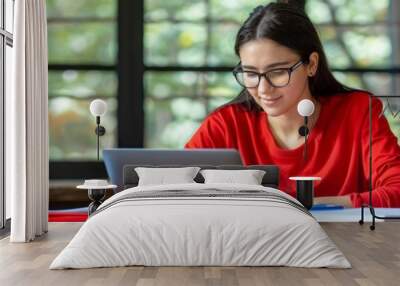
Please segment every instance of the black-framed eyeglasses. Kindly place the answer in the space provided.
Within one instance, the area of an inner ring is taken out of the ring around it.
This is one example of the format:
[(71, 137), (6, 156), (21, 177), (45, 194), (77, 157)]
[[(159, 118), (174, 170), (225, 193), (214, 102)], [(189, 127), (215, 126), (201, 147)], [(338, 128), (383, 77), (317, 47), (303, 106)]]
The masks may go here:
[(233, 73), (238, 83), (242, 86), (246, 88), (256, 88), (259, 84), (262, 76), (266, 79), (270, 85), (276, 88), (284, 87), (289, 84), (292, 72), (296, 70), (300, 66), (304, 63), (300, 60), (290, 67), (286, 68), (275, 68), (263, 73), (259, 73), (252, 71), (243, 70), (240, 63), (234, 68)]

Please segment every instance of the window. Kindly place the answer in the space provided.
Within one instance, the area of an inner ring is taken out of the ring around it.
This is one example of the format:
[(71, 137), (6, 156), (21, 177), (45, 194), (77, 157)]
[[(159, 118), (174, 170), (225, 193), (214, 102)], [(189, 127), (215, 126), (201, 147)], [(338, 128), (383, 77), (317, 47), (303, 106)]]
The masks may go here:
[(171, 1), (145, 0), (144, 34), (144, 52), (145, 70), (144, 77), (145, 93), (144, 97), (145, 119), (145, 147), (159, 147), (182, 148), (191, 135), (209, 112), (231, 99), (240, 92), (240, 87), (236, 83), (231, 72), (232, 68), (238, 61), (234, 52), (234, 40), (241, 23), (245, 19), (255, 6), (267, 4), (272, 1), (206, 1), (202, 0), (190, 1), (177, 0)]
[(12, 58), (13, 34), (14, 0), (0, 0), (0, 76), (0, 228), (5, 228), (6, 219), (11, 218), (10, 205), (10, 194), (6, 191), (5, 184), (5, 170), (4, 166), (5, 142), (5, 128), (6, 128), (4, 120), (5, 106), (5, 101), (7, 97), (11, 92), (11, 80)]
[[(179, 0), (169, 1), (145, 0), (144, 34), (145, 72), (144, 76), (145, 88), (145, 147), (182, 147), (207, 113), (217, 106), (236, 96), (240, 90), (229, 71), (238, 61), (233, 52), (235, 36), (240, 25), (256, 5), (264, 5), (272, 1), (183, 1)], [(393, 67), (399, 64), (399, 41), (399, 7), (397, 1), (366, 0), (349, 1), (345, 0), (306, 0), (305, 10), (317, 27), (329, 61), (336, 77), (345, 84), (352, 87), (366, 89), (378, 95), (390, 95), (399, 94), (399, 75)]]
[(378, 1), (374, 0), (360, 1), (314, 0), (307, 0), (306, 10), (312, 20), (317, 25), (331, 68), (338, 70), (335, 74), (341, 81), (350, 86), (369, 90), (380, 95), (397, 93), (391, 84), (395, 78), (390, 69), (394, 64), (398, 65), (400, 61), (394, 62), (394, 31), (398, 32), (399, 26), (391, 12), (392, 8), (396, 1)]
[(47, 0), (49, 64), (49, 114), (50, 160), (54, 162), (67, 161), (71, 162), (96, 160), (97, 156), (95, 128), (95, 119), (89, 111), (90, 102), (97, 97), (106, 101), (108, 105), (108, 112), (102, 120), (102, 124), (106, 129), (106, 134), (101, 139), (101, 147), (112, 147), (116, 145), (117, 76), (115, 71), (116, 55), (116, 0), (87, 0), (81, 1), (59, 0)]
[[(102, 122), (107, 130), (106, 136), (100, 140), (102, 147), (152, 147), (181, 148), (206, 115), (216, 107), (235, 97), (240, 90), (230, 71), (238, 60), (233, 50), (236, 31), (255, 6), (272, 2), (267, 0), (248, 1), (244, 0), (217, 1), (195, 0), (190, 1), (178, 0), (165, 1), (155, 0), (126, 1), (110, 0), (47, 0), (49, 39), (49, 95), (51, 178), (72, 178), (97, 177), (105, 175), (103, 164), (96, 162), (96, 139), (94, 133), (94, 120), (88, 111), (88, 105), (93, 98), (104, 98), (108, 102), (110, 111)], [(399, 4), (397, 0), (308, 0), (299, 2), (305, 3), (305, 10), (316, 25), (335, 76), (345, 84), (370, 90), (378, 95), (392, 95), (400, 93)]]
[(356, 0), (352, 1), (330, 0), (307, 0), (306, 10), (312, 20), (317, 26), (331, 67), (336, 70), (335, 75), (341, 82), (351, 87), (369, 90), (377, 96), (381, 96), (385, 108), (385, 114), (395, 135), (400, 139), (400, 121), (397, 115), (400, 105), (399, 97), (400, 93), (400, 77), (398, 68), (400, 64), (400, 52), (399, 48), (400, 28), (399, 22), (400, 16), (400, 1), (386, 0)]
[(99, 162), (94, 162), (97, 158), (97, 139), (95, 133), (95, 119), (89, 111), (90, 102), (94, 99), (100, 98), (106, 101), (108, 106), (108, 111), (102, 119), (102, 124), (106, 129), (106, 133), (101, 139), (101, 148), (116, 147), (117, 133), (117, 90), (118, 82), (116, 70), (117, 43), (116, 38), (117, 25), (116, 20), (116, 6), (117, 0), (85, 0), (81, 1), (59, 0), (47, 0), (49, 63), (49, 98), (50, 178), (79, 178), (105, 176), (104, 166)]

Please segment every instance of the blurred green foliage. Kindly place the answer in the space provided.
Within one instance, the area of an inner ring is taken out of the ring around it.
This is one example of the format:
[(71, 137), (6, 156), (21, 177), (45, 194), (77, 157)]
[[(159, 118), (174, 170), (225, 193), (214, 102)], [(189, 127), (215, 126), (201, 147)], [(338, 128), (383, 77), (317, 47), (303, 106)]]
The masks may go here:
[[(397, 137), (399, 145), (400, 145), (400, 98), (395, 98), (383, 97), (385, 98), (381, 98), (381, 99), (383, 103), (383, 110), (381, 111), (384, 111), (383, 115), (385, 116), (388, 121), (391, 130), (396, 137)], [(378, 127), (375, 128), (379, 128), (379, 125)]]
[[(94, 131), (96, 126), (95, 119), (89, 111), (89, 103), (96, 98), (101, 98), (107, 101), (108, 111), (102, 119), (102, 124), (106, 129), (106, 134), (101, 139), (101, 148), (116, 146), (116, 116), (117, 104), (116, 99), (117, 81), (116, 72), (64, 70), (66, 71), (49, 71), (49, 112), (50, 160), (66, 160), (83, 161), (92, 160), (97, 157), (97, 138)], [(117, 0), (87, 0), (81, 1), (59, 0), (47, 0), (49, 64), (116, 64), (116, 8)]]
[(47, 12), (47, 17), (51, 19), (52, 18), (77, 18), (98, 17), (102, 18), (106, 17), (115, 18), (116, 14), (117, 4), (117, 0), (83, 0), (79, 1), (69, 0), (46, 0)]
[(95, 71), (85, 71), (68, 70), (64, 71), (49, 71), (49, 97), (67, 96), (71, 96), (79, 98), (89, 98), (95, 95), (100, 95), (103, 97), (114, 97), (117, 86), (117, 80), (115, 72)]
[[(144, 47), (144, 63), (148, 66), (234, 66), (239, 61), (234, 52), (234, 41), (238, 28), (256, 6), (266, 4), (271, 1), (224, 0), (190, 0), (145, 0)], [(201, 72), (155, 72), (147, 71), (144, 76), (145, 96), (145, 147), (181, 148), (209, 112), (236, 96), (240, 90), (231, 73)], [(391, 0), (307, 0), (306, 11), (316, 25), (331, 67), (339, 68), (354, 67), (389, 67), (393, 65), (393, 56), (392, 29), (399, 29), (389, 18)], [(115, 121), (117, 80), (114, 73), (65, 71), (49, 73), (51, 141), (51, 159), (63, 160), (76, 159), (95, 159), (94, 121), (87, 109), (91, 99), (100, 96), (108, 99), (112, 107), (104, 121), (104, 125), (109, 124), (103, 146), (115, 146)], [(49, 63), (80, 63), (115, 64), (117, 48), (116, 35), (116, 0), (87, 0), (83, 1), (61, 0), (47, 0), (49, 23)], [(394, 94), (396, 77), (389, 74), (368, 73), (364, 74), (335, 72), (335, 76), (348, 86), (367, 89), (378, 95)], [(395, 134), (400, 134), (399, 120), (389, 119)], [(80, 19), (78, 22), (66, 19)]]
[[(49, 120), (50, 150), (51, 160), (63, 160), (67, 159), (77, 161), (83, 161), (97, 158), (97, 138), (95, 134), (96, 122), (95, 118), (89, 111), (89, 107), (91, 100), (75, 99), (68, 97), (59, 97), (49, 98)], [(101, 144), (102, 148), (115, 146), (116, 116), (116, 97), (106, 100), (108, 108), (106, 115), (102, 119), (101, 123), (106, 129), (106, 134), (101, 137)]]
[(116, 27), (115, 23), (53, 23), (48, 25), (49, 63), (85, 64), (92, 63), (105, 64), (112, 64), (115, 62), (116, 50)]

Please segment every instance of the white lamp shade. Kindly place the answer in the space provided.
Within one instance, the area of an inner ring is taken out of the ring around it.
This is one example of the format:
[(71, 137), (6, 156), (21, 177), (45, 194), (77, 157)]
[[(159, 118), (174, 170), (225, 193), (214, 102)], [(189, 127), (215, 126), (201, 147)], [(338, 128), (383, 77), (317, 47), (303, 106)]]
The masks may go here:
[(315, 107), (313, 102), (311, 100), (307, 99), (304, 99), (300, 101), (297, 106), (298, 113), (302, 116), (311, 116), (314, 112)]
[(90, 112), (91, 112), (93, 116), (102, 116), (106, 113), (107, 109), (107, 105), (106, 102), (100, 99), (96, 99), (92, 101), (90, 105)]

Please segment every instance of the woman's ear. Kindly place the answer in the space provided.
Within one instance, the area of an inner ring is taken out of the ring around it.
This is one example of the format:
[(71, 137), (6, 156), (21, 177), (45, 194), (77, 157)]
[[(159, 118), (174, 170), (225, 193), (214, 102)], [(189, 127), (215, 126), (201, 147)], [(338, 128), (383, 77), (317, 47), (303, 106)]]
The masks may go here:
[(318, 68), (319, 58), (319, 54), (316, 52), (314, 52), (310, 54), (309, 58), (309, 62), (307, 66), (307, 74), (309, 77), (313, 77), (316, 73)]

